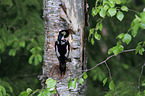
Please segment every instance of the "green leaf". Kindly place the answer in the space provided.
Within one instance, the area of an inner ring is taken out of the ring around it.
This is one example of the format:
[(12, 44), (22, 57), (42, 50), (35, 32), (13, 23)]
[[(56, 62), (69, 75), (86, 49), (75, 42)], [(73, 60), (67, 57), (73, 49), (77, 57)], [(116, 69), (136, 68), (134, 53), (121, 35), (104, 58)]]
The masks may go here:
[(83, 84), (84, 80), (83, 78), (80, 78), (79, 81), (80, 84)]
[(128, 12), (128, 8), (126, 6), (122, 6), (121, 9), (123, 11), (124, 11)]
[(145, 12), (141, 12), (143, 13), (140, 13), (141, 21), (144, 25), (145, 23)]
[(145, 29), (145, 23), (143, 24), (144, 23), (140, 23), (140, 28)]
[(143, 55), (144, 49), (145, 48), (141, 48), (139, 51), (139, 54), (142, 55)]
[(122, 39), (124, 37), (124, 33), (120, 33), (122, 34), (119, 34), (116, 38)]
[(34, 61), (35, 65), (38, 65), (39, 63), (37, 56), (37, 54), (34, 58)]
[(137, 54), (141, 48), (141, 45), (139, 43), (137, 47), (136, 46), (135, 54)]
[(122, 66), (124, 69), (128, 69), (130, 67), (126, 64), (122, 64)]
[(98, 30), (98, 28), (101, 32), (102, 31), (102, 27), (103, 29), (102, 24), (103, 23), (97, 23), (96, 26), (96, 28), (94, 29)]
[(108, 54), (111, 54), (113, 52), (113, 48), (111, 48), (108, 50)]
[(102, 31), (103, 25), (102, 27), (102, 23), (100, 23), (99, 26), (100, 31)]
[(123, 51), (124, 47), (122, 45), (118, 45), (114, 47), (113, 46), (113, 50), (112, 48), (114, 55), (115, 53), (115, 57), (119, 52)]
[(10, 57), (11, 56), (15, 56), (16, 54), (16, 50), (15, 49), (11, 49), (9, 52)]
[(31, 57), (29, 59), (29, 64), (32, 64), (33, 58), (34, 60), (35, 55), (31, 55)]
[(77, 79), (76, 77), (72, 83), (72, 86), (74, 90), (76, 87)]
[[(43, 93), (44, 93), (44, 96), (51, 96), (51, 91), (47, 88), (46, 88)], [(53, 91), (53, 90), (52, 89), (52, 91)], [(42, 94), (42, 96), (43, 96), (43, 95)]]
[(118, 11), (116, 17), (117, 15), (117, 19), (121, 21), (122, 21), (123, 17), (124, 19), (124, 14), (120, 11)]
[(114, 91), (114, 84), (112, 80), (109, 84), (109, 89)]
[(30, 95), (26, 92), (28, 91), (22, 91), (19, 96), (27, 96)]
[(2, 96), (6, 96), (6, 91), (4, 87), (2, 86), (0, 86), (0, 91), (2, 94)]
[(111, 16), (112, 17), (116, 14), (117, 10), (116, 12), (116, 8), (110, 8), (108, 11), (108, 12)]
[(95, 36), (95, 39), (100, 40), (101, 39), (101, 35), (100, 35), (96, 32), (94, 36)]
[(37, 59), (38, 57), (39, 62), (42, 62), (42, 56), (39, 54), (37, 54)]
[(96, 8), (92, 8), (92, 14), (93, 16), (98, 15), (96, 14), (100, 11)]
[(108, 0), (103, 0), (103, 5), (110, 3), (108, 1)]
[(119, 40), (117, 43), (118, 46), (121, 45), (122, 42)]
[(47, 88), (50, 90), (48, 91), (53, 91), (55, 88), (56, 84), (56, 80), (54, 80), (51, 78), (50, 78), (46, 80)]
[(86, 72), (83, 72), (83, 79), (87, 79), (88, 75), (87, 76)]
[(29, 51), (34, 54), (36, 52), (36, 48), (33, 48)]
[(90, 42), (90, 38), (92, 34), (93, 34), (95, 29), (93, 28), (89, 30), (89, 34), (88, 39)]
[(137, 96), (142, 96), (138, 91)]
[(109, 0), (109, 3), (110, 7), (115, 7), (115, 0)]
[(92, 36), (91, 41), (92, 45), (94, 45), (95, 41), (94, 43), (94, 38)]
[(123, 42), (127, 44), (129, 44), (132, 38), (130, 34), (126, 33), (122, 39)]
[(26, 89), (28, 90), (26, 90), (29, 95), (32, 91), (32, 89), (28, 88)]
[(103, 87), (106, 83), (108, 78), (105, 78), (103, 81)]
[(108, 5), (105, 5), (104, 8), (105, 11), (107, 11), (109, 7)]
[(71, 79), (70, 77), (68, 84), (68, 90), (70, 88), (72, 84)]
[(136, 18), (132, 21), (131, 26), (131, 33), (134, 38), (137, 34), (138, 30), (140, 26), (140, 22), (139, 24), (140, 20)]
[(121, 4), (121, 1), (119, 0), (115, 0), (116, 2), (116, 4)]
[(99, 14), (101, 17), (105, 17), (106, 15), (105, 9), (101, 8), (101, 12), (100, 10)]
[(25, 41), (21, 41), (20, 43), (20, 47), (25, 47)]

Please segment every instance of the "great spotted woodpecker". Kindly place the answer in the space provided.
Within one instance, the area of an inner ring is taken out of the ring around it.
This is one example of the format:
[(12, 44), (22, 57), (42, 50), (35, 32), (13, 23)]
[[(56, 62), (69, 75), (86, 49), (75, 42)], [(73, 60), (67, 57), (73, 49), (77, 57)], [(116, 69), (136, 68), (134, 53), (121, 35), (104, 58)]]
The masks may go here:
[(56, 42), (55, 43), (55, 50), (57, 57), (59, 61), (59, 68), (61, 76), (65, 75), (66, 69), (66, 63), (68, 60), (68, 58), (70, 50), (70, 45), (68, 40), (65, 39), (69, 36), (69, 31), (67, 30), (63, 30), (61, 31), (60, 31)]

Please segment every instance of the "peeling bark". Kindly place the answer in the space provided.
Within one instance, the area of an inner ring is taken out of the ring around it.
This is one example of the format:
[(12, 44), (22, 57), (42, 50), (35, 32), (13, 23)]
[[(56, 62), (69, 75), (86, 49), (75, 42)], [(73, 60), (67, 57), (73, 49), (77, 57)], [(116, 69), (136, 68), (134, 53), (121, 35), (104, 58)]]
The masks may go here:
[[(56, 90), (60, 96), (84, 96), (85, 94), (85, 88), (86, 90), (85, 84), (81, 85), (78, 82), (76, 89), (70, 88), (69, 90), (68, 87), (68, 82), (70, 78), (74, 78), (79, 77), (82, 73), (82, 68), (85, 60), (84, 55), (84, 48), (85, 50), (84, 41), (84, 35), (85, 19), (85, 15), (84, 10), (85, 7), (84, 0), (43, 0), (43, 13), (45, 32), (45, 40), (44, 57), (43, 74), (44, 76), (53, 78), (53, 79), (57, 80)], [(71, 57), (71, 62), (67, 62), (67, 72), (64, 78), (60, 79), (58, 79), (58, 71), (57, 73), (55, 69), (52, 76), (50, 76), (50, 71), (56, 64), (57, 66), (59, 62), (55, 53), (54, 45), (59, 31), (63, 30), (67, 30), (65, 29), (72, 29), (75, 33), (70, 36), (72, 36), (70, 44), (71, 46), (71, 51), (69, 57), (70, 59)], [(63, 8), (60, 5), (66, 6)], [(61, 14), (61, 18), (60, 16)]]

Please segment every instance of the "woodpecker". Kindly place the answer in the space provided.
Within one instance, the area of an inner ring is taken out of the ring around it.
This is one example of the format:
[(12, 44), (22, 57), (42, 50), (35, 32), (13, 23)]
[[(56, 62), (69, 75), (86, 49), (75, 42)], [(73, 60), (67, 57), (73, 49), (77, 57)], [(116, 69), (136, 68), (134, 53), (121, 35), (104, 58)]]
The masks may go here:
[(68, 40), (65, 39), (69, 36), (69, 31), (67, 30), (63, 30), (59, 32), (58, 37), (56, 42), (55, 40), (55, 49), (56, 55), (59, 61), (59, 68), (61, 76), (65, 75), (66, 69), (66, 63), (68, 60), (68, 58), (70, 50), (70, 44)]

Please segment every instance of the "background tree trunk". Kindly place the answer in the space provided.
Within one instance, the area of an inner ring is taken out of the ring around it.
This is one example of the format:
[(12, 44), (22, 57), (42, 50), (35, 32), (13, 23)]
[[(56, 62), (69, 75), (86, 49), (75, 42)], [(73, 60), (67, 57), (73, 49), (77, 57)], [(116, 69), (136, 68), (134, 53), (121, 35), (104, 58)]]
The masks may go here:
[[(47, 77), (50, 77), (58, 81), (56, 87), (57, 91), (60, 96), (84, 96), (86, 87), (85, 89), (85, 84), (81, 85), (78, 82), (76, 85), (76, 89), (70, 88), (70, 91), (68, 88), (68, 82), (71, 77), (72, 79), (78, 77), (82, 74), (82, 70), (84, 65), (84, 47), (85, 49), (84, 42), (84, 35), (85, 19), (85, 15), (84, 11), (85, 7), (84, 0), (43, 0), (43, 13), (45, 32), (45, 41), (44, 56), (43, 75)], [(71, 58), (71, 62), (67, 62), (67, 68), (68, 66), (67, 72), (64, 78), (60, 79), (58, 79), (58, 74), (55, 74), (56, 72), (51, 76), (50, 75), (50, 70), (57, 64), (58, 66), (58, 60), (55, 53), (54, 45), (59, 31), (63, 30), (66, 29), (71, 29), (76, 33), (72, 34), (72, 38), (73, 38), (70, 43), (71, 49), (70, 53), (69, 58)], [(69, 21), (67, 22), (60, 17), (62, 10), (61, 4), (65, 6), (66, 7), (65, 14), (68, 18)], [(68, 23), (70, 20), (71, 24)]]

